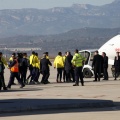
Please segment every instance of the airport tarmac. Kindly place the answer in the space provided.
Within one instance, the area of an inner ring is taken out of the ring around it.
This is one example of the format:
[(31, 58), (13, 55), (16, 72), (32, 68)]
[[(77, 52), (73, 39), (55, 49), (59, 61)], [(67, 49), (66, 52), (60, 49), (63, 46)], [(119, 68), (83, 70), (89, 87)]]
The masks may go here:
[[(104, 101), (112, 101), (114, 105), (110, 107), (111, 106), (105, 106), (103, 105), (100, 109), (98, 105), (93, 107), (88, 108), (89, 106), (86, 108), (80, 108), (74, 109), (68, 108), (70, 109), (64, 109), (64, 108), (60, 110), (59, 109), (47, 110), (37, 110), (35, 111), (31, 109), (25, 110), (27, 111), (13, 111), (9, 111), (5, 113), (5, 112), (0, 114), (0, 118), (4, 117), (4, 120), (10, 120), (29, 119), (37, 119), (39, 118), (43, 120), (62, 120), (67, 119), (74, 120), (72, 119), (79, 120), (79, 119), (86, 120), (90, 119), (99, 120), (103, 120), (107, 118), (107, 119), (112, 120), (118, 120), (120, 119), (119, 115), (120, 113), (119, 109), (120, 103), (120, 81), (119, 79), (115, 81), (111, 73), (109, 67), (109, 75), (110, 77), (108, 81), (101, 80), (100, 82), (93, 82), (94, 78), (86, 78), (84, 79), (85, 83), (85, 86), (73, 86), (72, 87), (73, 83), (56, 83), (55, 78), (56, 80), (56, 71), (57, 70), (52, 67), (51, 68), (51, 75), (49, 81), (52, 83), (45, 85), (41, 84), (35, 85), (26, 85), (26, 87), (22, 89), (19, 88), (19, 85), (13, 85), (10, 91), (4, 91), (0, 92), (0, 102), (1, 106), (5, 109), (4, 105), (8, 105), (7, 106), (9, 110), (9, 106), (13, 109), (10, 110), (14, 110), (15, 105), (13, 108), (9, 105), (12, 104), (11, 100), (12, 101), (18, 101), (25, 100), (32, 101), (35, 105), (35, 102), (41, 100), (50, 102), (52, 100), (68, 100), (69, 103), (72, 99), (74, 102), (83, 100), (88, 102), (91, 103), (88, 101), (92, 101), (92, 103), (96, 102), (100, 105), (99, 100), (103, 102)], [(6, 67), (5, 73), (5, 77), (6, 83), (8, 83), (9, 77), (9, 71)], [(20, 103), (24, 105), (23, 101)], [(40, 76), (39, 82), (40, 80), (42, 76)], [(59, 106), (62, 104), (58, 104)], [(18, 103), (14, 104), (17, 105), (17, 104)]]

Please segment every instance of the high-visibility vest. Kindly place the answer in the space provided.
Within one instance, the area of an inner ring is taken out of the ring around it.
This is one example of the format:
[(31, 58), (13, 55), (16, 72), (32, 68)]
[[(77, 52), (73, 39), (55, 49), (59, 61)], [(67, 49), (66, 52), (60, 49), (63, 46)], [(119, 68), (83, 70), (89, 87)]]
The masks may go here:
[(38, 56), (32, 55), (30, 57), (30, 65), (32, 65), (32, 67), (36, 67), (36, 63), (40, 62), (39, 61), (37, 57)]
[(11, 70), (10, 68), (11, 72), (19, 72), (18, 61), (16, 60), (15, 59), (16, 63), (12, 68), (11, 66)]
[(83, 66), (83, 62), (85, 59), (83, 56), (78, 53), (76, 53), (73, 57), (72, 61), (73, 65), (77, 66), (75, 67), (79, 67)]

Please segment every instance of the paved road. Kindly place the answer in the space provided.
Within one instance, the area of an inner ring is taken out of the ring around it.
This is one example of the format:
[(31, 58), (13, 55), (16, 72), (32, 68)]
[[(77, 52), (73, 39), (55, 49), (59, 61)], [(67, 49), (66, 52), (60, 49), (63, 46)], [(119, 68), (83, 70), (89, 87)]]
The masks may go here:
[[(26, 85), (26, 87), (22, 89), (19, 89), (19, 85), (12, 86), (12, 89), (6, 92), (5, 91), (1, 92), (0, 93), (0, 104), (9, 104), (9, 102), (7, 103), (2, 102), (4, 101), (17, 100), (25, 99), (29, 100), (33, 99), (33, 101), (44, 99), (47, 100), (56, 99), (60, 100), (69, 99), (79, 100), (83, 99), (88, 100), (112, 100), (117, 107), (108, 108), (96, 109), (86, 109), (57, 111), (42, 111), (36, 112), (38, 111), (33, 112), (8, 114), (7, 113), (1, 114), (0, 115), (0, 120), (2, 120), (2, 117), (5, 117), (4, 120), (13, 120), (26, 119), (32, 120), (36, 118), (38, 119), (38, 118), (42, 120), (61, 120), (68, 119), (73, 120), (75, 117), (75, 120), (79, 120), (80, 118), (83, 120), (93, 119), (98, 120), (102, 120), (106, 119), (113, 120), (118, 120), (120, 119), (119, 115), (120, 113), (119, 109), (120, 110), (118, 106), (120, 105), (120, 80), (114, 81), (110, 73), (110, 77), (109, 81), (105, 81), (101, 80), (100, 82), (93, 82), (93, 78), (86, 78), (85, 81), (85, 86), (79, 86), (75, 87), (71, 85), (74, 83), (57, 83), (55, 82), (56, 70), (53, 69), (53, 66), (51, 69), (51, 74), (50, 78), (51, 84), (45, 85)], [(9, 70), (6, 69), (5, 74), (6, 83), (8, 82), (9, 78)]]

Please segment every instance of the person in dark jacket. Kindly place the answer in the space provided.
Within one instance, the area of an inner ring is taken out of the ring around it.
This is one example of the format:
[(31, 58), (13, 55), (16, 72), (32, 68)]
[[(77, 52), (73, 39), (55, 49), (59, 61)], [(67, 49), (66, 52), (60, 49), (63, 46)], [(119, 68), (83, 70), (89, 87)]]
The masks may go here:
[[(50, 60), (49, 56), (49, 52), (45, 52), (46, 56), (46, 58)], [(49, 75), (50, 77), (50, 68), (49, 70)], [(47, 83), (49, 83), (51, 82), (47, 80)], [(49, 77), (47, 78), (49, 79)]]
[(115, 73), (115, 79), (113, 80), (116, 80), (118, 75), (120, 72), (120, 59), (119, 52), (117, 52), (115, 57), (114, 60)]
[(27, 71), (28, 67), (28, 64), (27, 53), (23, 53), (23, 57), (21, 63), (22, 61), (21, 65), (22, 63), (22, 69), (21, 76), (21, 80), (24, 82), (22, 83), (27, 83), (26, 78)]
[(49, 66), (52, 66), (52, 64), (49, 59), (46, 58), (46, 52), (45, 54), (44, 52), (43, 57), (40, 61), (40, 70), (43, 76), (41, 82), (41, 83), (46, 84), (48, 83), (49, 71)]
[(65, 53), (67, 54), (65, 61), (65, 65), (66, 77), (66, 82), (71, 82), (71, 76), (73, 79), (74, 82), (74, 73), (73, 69), (72, 62), (71, 62), (73, 57), (70, 52)]
[(108, 55), (107, 57), (105, 52), (102, 53), (103, 59), (103, 71), (104, 79), (102, 80), (108, 80)]
[(92, 68), (94, 69), (95, 79), (94, 81), (97, 81), (97, 78), (99, 82), (100, 80), (100, 78), (103, 66), (103, 57), (100, 55), (99, 55), (98, 51), (95, 51), (95, 53), (92, 64)]
[(21, 53), (17, 53), (17, 58), (19, 65), (19, 74), (21, 80), (23, 69), (22, 61), (23, 57), (23, 54)]

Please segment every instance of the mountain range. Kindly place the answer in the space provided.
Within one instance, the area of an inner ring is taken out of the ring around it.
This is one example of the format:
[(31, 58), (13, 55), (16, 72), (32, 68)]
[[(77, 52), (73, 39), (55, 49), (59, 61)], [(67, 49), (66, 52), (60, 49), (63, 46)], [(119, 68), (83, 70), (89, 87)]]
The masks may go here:
[(110, 29), (106, 28), (82, 28), (80, 29), (75, 29), (64, 33), (53, 35), (49, 35), (31, 36), (19, 35), (19, 36), (4, 38), (0, 38), (0, 48), (3, 48), (3, 50), (6, 48), (41, 48), (41, 51), (40, 49), (39, 54), (41, 54), (46, 51), (49, 51), (50, 54), (55, 55), (56, 55), (58, 51), (62, 51), (63, 52), (67, 51), (71, 51), (73, 52), (76, 48), (80, 50), (81, 49), (96, 49), (103, 45), (106, 42), (111, 38), (119, 34), (120, 32), (120, 28), (114, 28)]
[(109, 4), (104, 5), (100, 6), (95, 6), (88, 4), (74, 4), (70, 7), (57, 7), (49, 9), (8, 9), (0, 10), (0, 38), (4, 37), (8, 37), (22, 35), (34, 35), (32, 36), (39, 35), (46, 35), (63, 33), (73, 29), (77, 29), (89, 27), (96, 28), (119, 28), (120, 26), (120, 0), (115, 0), (115, 1)]

